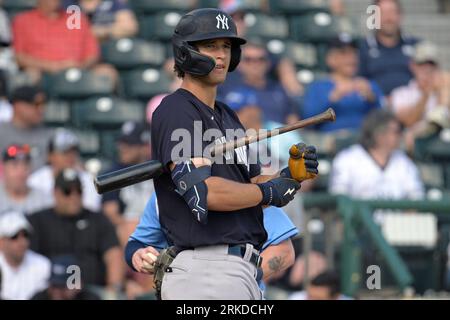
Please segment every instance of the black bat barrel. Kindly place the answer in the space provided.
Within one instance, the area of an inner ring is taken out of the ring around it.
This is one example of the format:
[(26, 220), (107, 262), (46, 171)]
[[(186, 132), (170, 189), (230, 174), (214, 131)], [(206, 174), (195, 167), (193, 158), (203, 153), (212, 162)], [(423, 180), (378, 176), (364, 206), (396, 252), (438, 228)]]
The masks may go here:
[(159, 161), (155, 160), (151, 160), (143, 163), (128, 167), (115, 171), (104, 174), (99, 176), (94, 179), (94, 184), (96, 189), (99, 194), (101, 194), (122, 188), (144, 181), (152, 179), (158, 177), (163, 171), (163, 166)]

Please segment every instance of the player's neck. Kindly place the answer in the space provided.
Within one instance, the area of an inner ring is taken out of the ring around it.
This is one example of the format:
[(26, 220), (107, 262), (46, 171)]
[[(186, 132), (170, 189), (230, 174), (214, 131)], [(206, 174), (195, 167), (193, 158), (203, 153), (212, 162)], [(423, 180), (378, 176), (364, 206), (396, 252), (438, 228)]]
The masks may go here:
[(195, 96), (202, 102), (213, 109), (214, 109), (215, 102), (217, 93), (217, 86), (213, 86), (197, 80), (192, 78), (188, 81), (184, 80), (181, 86), (181, 88), (191, 92)]

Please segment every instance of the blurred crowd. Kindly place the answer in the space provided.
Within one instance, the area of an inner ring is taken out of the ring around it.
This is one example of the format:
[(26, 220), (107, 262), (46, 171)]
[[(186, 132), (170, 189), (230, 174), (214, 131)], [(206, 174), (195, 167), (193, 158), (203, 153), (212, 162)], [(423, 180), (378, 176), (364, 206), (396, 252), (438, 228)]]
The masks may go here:
[[(151, 115), (165, 95), (178, 88), (180, 81), (173, 72), (173, 60), (169, 49), (162, 70), (170, 81), (166, 92), (158, 92), (146, 101), (142, 121), (124, 121), (112, 137), (113, 157), (99, 154), (100, 166), (88, 166), (83, 151), (84, 140), (69, 124), (55, 128), (46, 122), (47, 106), (52, 97), (48, 90), (49, 77), (76, 69), (111, 80), (114, 96), (121, 96), (123, 91), (121, 69), (103, 60), (101, 47), (109, 41), (137, 37), (142, 26), (130, 2), (121, 0), (36, 0), (36, 8), (12, 14), (0, 8), (0, 299), (137, 299), (152, 296), (152, 281), (150, 277), (132, 272), (123, 261), (123, 248), (138, 222), (153, 189), (151, 180), (100, 196), (95, 190), (92, 180), (95, 174), (116, 170), (151, 159), (150, 135)], [(402, 0), (375, 0), (381, 11), (380, 28), (358, 38), (342, 31), (327, 40), (324, 61), (327, 72), (308, 84), (299, 79), (295, 64), (289, 56), (277, 55), (268, 50), (266, 40), (247, 33), (245, 1), (223, 0), (216, 3), (233, 17), (240, 35), (249, 41), (243, 48), (240, 65), (219, 89), (218, 98), (235, 110), (245, 129), (274, 128), (321, 113), (332, 106), (338, 119), (302, 131), (288, 134), (279, 139), (271, 153), (284, 167), (288, 160), (288, 147), (301, 140), (311, 143), (331, 139), (332, 158), (325, 187), (317, 181), (302, 184), (302, 192), (324, 191), (365, 199), (423, 199), (427, 190), (415, 161), (415, 141), (450, 129), (450, 73), (442, 68), (437, 45), (427, 40), (402, 33)], [(323, 253), (314, 250), (306, 262), (297, 238), (297, 259), (293, 267), (272, 284), (288, 291), (290, 299), (347, 299), (339, 291), (339, 278), (327, 263)], [(285, 208), (293, 222), (300, 226), (303, 210), (301, 196)], [(80, 28), (70, 29), (66, 21), (70, 15), (64, 9), (77, 4), (82, 11)], [(328, 1), (331, 15), (345, 16), (345, 6), (341, 0)], [(305, 263), (310, 263), (311, 285), (303, 291)], [(345, 147), (338, 146), (335, 137), (351, 137)], [(80, 279), (76, 270), (67, 274), (67, 268), (74, 265), (80, 266)], [(186, 1), (193, 8), (202, 5), (202, 1)], [(66, 287), (70, 281), (77, 290)], [(442, 9), (449, 3), (442, 0)]]

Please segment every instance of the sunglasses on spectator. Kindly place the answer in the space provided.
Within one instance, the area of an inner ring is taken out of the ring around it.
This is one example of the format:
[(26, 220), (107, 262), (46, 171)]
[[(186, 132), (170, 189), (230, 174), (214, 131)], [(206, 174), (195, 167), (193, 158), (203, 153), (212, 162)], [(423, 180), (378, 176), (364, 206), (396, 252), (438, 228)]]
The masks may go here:
[(264, 56), (256, 57), (247, 57), (249, 56), (245, 57), (245, 56), (241, 59), (245, 62), (264, 62), (268, 59)]
[(9, 238), (9, 239), (14, 241), (18, 239), (22, 236), (23, 237), (27, 239), (29, 239), (29, 235), (30, 236), (28, 232), (26, 231), (19, 231), (19, 232)]
[(79, 188), (63, 188), (62, 191), (65, 196), (69, 196), (73, 193), (75, 192), (79, 195), (83, 194), (82, 193), (82, 190)]

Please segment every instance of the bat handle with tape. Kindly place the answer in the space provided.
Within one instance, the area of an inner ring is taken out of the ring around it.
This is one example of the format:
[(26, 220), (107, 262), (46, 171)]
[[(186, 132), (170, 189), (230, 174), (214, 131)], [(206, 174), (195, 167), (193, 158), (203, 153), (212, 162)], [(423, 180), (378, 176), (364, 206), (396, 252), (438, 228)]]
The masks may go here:
[(163, 172), (163, 167), (160, 162), (155, 160), (151, 160), (143, 163), (124, 168), (123, 169), (108, 173), (99, 176), (94, 179), (94, 184), (96, 189), (99, 194), (101, 194), (122, 188), (144, 181), (157, 177)]

